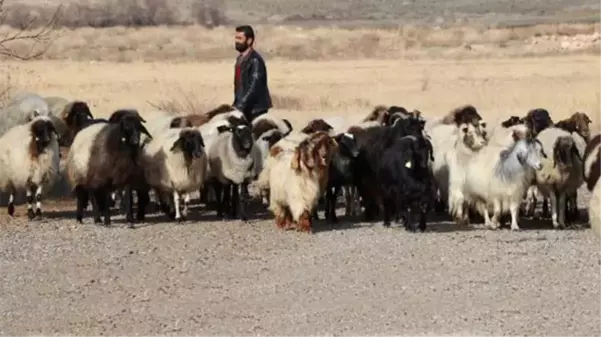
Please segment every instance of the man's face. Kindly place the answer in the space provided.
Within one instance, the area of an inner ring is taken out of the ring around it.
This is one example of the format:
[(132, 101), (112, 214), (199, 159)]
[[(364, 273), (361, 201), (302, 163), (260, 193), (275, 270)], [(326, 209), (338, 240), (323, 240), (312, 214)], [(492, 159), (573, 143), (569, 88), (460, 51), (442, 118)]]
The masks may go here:
[(235, 37), (235, 48), (238, 52), (242, 53), (248, 49), (248, 42), (244, 32), (236, 32)]

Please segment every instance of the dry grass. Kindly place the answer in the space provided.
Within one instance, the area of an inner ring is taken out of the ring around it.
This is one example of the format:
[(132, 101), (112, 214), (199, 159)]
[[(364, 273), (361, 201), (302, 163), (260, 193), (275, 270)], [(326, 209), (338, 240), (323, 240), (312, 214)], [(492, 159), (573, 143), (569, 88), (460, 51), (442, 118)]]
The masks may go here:
[[(267, 59), (318, 60), (375, 58), (379, 59), (470, 58), (538, 56), (557, 54), (586, 53), (599, 54), (599, 34), (600, 28), (598, 24), (561, 24), (497, 29), (469, 26), (441, 29), (426, 27), (404, 26), (393, 29), (372, 29), (366, 28), (344, 29), (333, 27), (306, 28), (287, 26), (257, 25), (257, 47)], [(171, 62), (230, 59), (234, 58), (233, 27), (219, 27), (211, 29), (196, 25), (190, 26), (129, 28), (125, 27), (64, 29), (57, 30), (54, 41), (43, 58), (55, 60), (133, 62), (138, 61), (154, 62), (167, 60)], [(17, 41), (9, 46), (23, 53), (31, 48), (27, 41)], [(5, 25), (0, 30), (0, 34), (13, 30)]]
[[(312, 116), (365, 114), (374, 104), (396, 104), (419, 109), (429, 116), (440, 115), (461, 104), (472, 103), (492, 121), (514, 114), (523, 114), (529, 109), (536, 107), (547, 107), (557, 119), (578, 110), (588, 112), (595, 121), (599, 121), (600, 106), (599, 81), (599, 56), (573, 56), (515, 59), (498, 59), (463, 61), (390, 61), (384, 60), (268, 62), (270, 88), (274, 97), (274, 112), (285, 116), (295, 123), (305, 122)], [(45, 95), (56, 95), (87, 100), (92, 104), (93, 113), (104, 117), (117, 108), (134, 107), (142, 111), (153, 108), (147, 102), (175, 101), (168, 108), (180, 112), (203, 110), (222, 103), (232, 103), (232, 62), (177, 63), (122, 63), (51, 61), (36, 61), (27, 63), (11, 62), (3, 63), (13, 69), (12, 80), (20, 84), (20, 89), (38, 92)]]

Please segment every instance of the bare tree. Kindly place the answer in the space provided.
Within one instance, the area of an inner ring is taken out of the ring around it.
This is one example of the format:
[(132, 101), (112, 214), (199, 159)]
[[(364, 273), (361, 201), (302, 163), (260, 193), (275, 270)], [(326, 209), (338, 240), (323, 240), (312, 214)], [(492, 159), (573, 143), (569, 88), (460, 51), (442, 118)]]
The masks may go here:
[[(51, 17), (49, 21), (38, 28), (32, 29), (36, 23), (36, 19), (33, 17), (25, 24), (23, 28), (15, 32), (11, 31), (0, 34), (0, 55), (21, 60), (28, 60), (37, 58), (45, 53), (52, 43), (52, 33), (55, 29), (63, 5), (59, 5)], [(24, 41), (30, 43), (30, 45), (25, 52), (17, 52), (10, 48), (10, 44), (18, 41)], [(4, 25), (8, 14), (4, 4), (4, 0), (0, 0), (0, 26)]]

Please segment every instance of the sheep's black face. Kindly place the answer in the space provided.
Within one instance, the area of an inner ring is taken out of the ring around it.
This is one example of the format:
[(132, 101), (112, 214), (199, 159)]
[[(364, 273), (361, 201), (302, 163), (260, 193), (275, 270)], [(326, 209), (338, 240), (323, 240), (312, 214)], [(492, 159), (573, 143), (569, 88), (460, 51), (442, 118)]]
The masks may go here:
[(394, 126), (394, 128), (400, 131), (402, 136), (408, 136), (421, 137), (423, 129), (422, 125), (422, 121), (412, 117), (407, 118), (402, 118), (397, 120)]
[(352, 158), (356, 158), (359, 154), (359, 149), (354, 135), (349, 133), (342, 133), (335, 138), (339, 146), (339, 150), (341, 154), (347, 157)]
[(234, 126), (232, 131), (235, 137), (240, 145), (241, 148), (245, 150), (249, 150), (252, 148), (253, 144), (253, 137), (251, 128), (247, 125), (241, 124), (241, 125)]
[(53, 124), (50, 120), (38, 120), (32, 124), (31, 129), (32, 136), (33, 136), (38, 149), (42, 149), (49, 145), (51, 141), (54, 133), (56, 134), (55, 128)]
[(88, 105), (84, 102), (80, 101), (76, 101), (72, 103), (72, 104), (69, 112), (65, 120), (66, 124), (72, 127), (80, 128), (86, 124), (88, 120), (93, 119), (93, 116)]
[(136, 147), (140, 145), (141, 135), (142, 133), (146, 135), (150, 138), (152, 138), (150, 134), (142, 124), (138, 116), (132, 115), (128, 115), (130, 116), (125, 116), (119, 121), (121, 132), (122, 137), (121, 141), (126, 144)]
[(183, 151), (186, 155), (190, 157), (199, 158), (202, 156), (204, 147), (205, 146), (203, 138), (199, 132), (189, 131), (185, 131), (180, 134), (180, 137), (178, 141), (182, 145), (180, 145)]
[(526, 119), (526, 123), (528, 127), (532, 130), (533, 134), (536, 135), (548, 127), (553, 125), (553, 122), (548, 111), (539, 107), (538, 109), (531, 110), (527, 115), (531, 117)]

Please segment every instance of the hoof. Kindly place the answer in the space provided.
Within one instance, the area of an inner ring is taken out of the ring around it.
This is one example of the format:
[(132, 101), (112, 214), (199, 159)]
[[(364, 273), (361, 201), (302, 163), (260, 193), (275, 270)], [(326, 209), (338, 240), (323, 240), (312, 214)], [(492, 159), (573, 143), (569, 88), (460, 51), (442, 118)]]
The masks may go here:
[(14, 217), (15, 208), (14, 204), (9, 204), (8, 209), (8, 215), (12, 217), (13, 215)]
[(35, 218), (35, 214), (33, 210), (34, 209), (28, 209), (27, 216), (28, 214), (28, 219), (31, 220), (33, 220)]
[(128, 228), (133, 229), (135, 229), (136, 228), (134, 223), (129, 223), (128, 226)]
[(83, 224), (83, 218), (81, 217), (76, 217), (76, 221), (80, 224)]
[(511, 227), (510, 230), (513, 231), (521, 231), (521, 228), (519, 227)]
[(103, 223), (101, 218), (95, 218), (94, 220), (94, 224), (99, 225)]
[(42, 217), (42, 211), (38, 208), (35, 212), (35, 217), (39, 219), (43, 218)]

